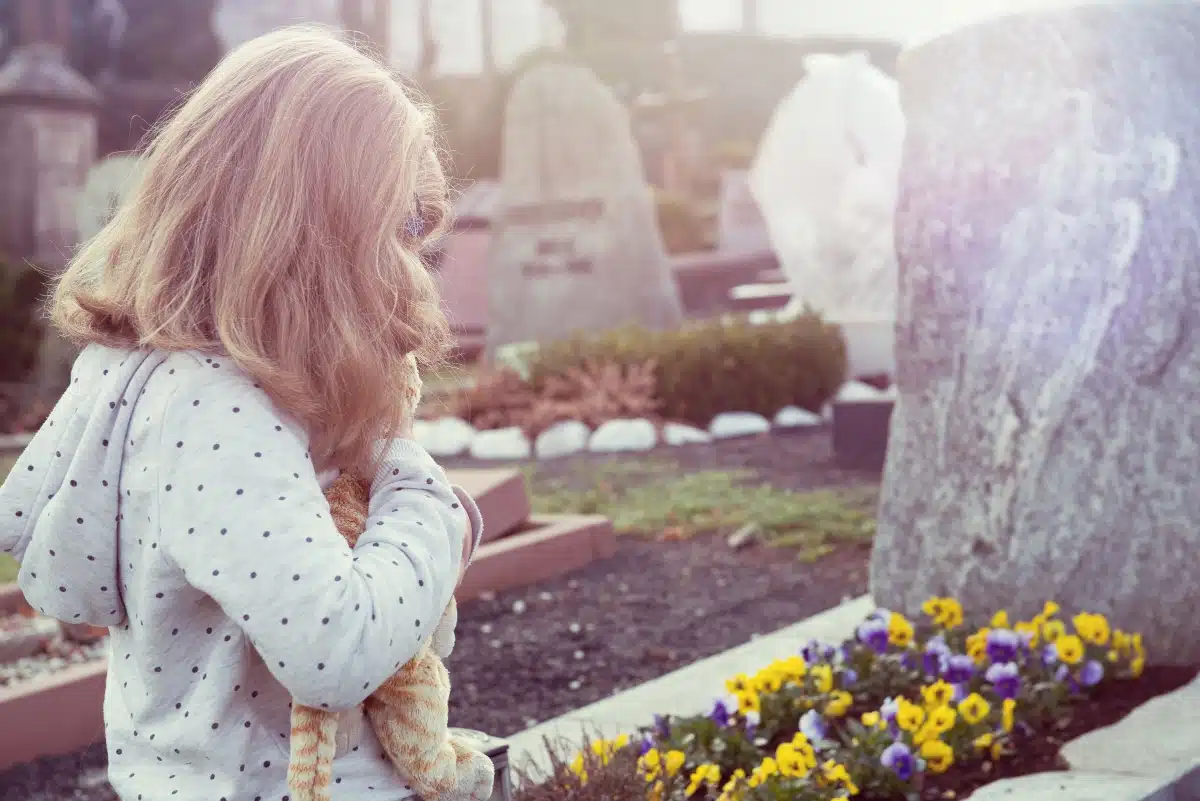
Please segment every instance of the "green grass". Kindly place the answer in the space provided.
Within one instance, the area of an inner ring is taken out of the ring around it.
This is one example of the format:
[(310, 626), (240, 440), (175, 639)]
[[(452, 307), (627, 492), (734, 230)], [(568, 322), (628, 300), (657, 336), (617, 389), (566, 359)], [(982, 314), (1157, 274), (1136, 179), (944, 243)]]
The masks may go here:
[(542, 477), (535, 466), (526, 471), (535, 511), (544, 514), (599, 514), (609, 517), (620, 534), (685, 538), (712, 531), (727, 534), (749, 524), (757, 527), (764, 544), (794, 550), (800, 558), (812, 560), (829, 552), (836, 544), (870, 542), (874, 535), (878, 488), (873, 486), (800, 492), (781, 490), (758, 482), (752, 470), (682, 472), (668, 460), (623, 460), (590, 465), (567, 476)]

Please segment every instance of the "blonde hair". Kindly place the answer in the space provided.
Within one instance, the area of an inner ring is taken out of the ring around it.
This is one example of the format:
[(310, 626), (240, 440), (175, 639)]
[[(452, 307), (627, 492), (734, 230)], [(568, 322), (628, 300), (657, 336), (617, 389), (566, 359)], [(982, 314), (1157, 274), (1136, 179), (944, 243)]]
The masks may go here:
[(427, 242), (443, 233), (449, 217), (446, 179), (439, 160), (434, 119), (385, 68), (330, 31), (296, 26), (259, 37), (231, 51), (154, 136), (144, 155), (141, 177), (109, 224), (81, 248), (55, 286), (50, 315), (55, 327), (73, 343), (224, 353), (257, 380), (277, 404), (300, 420), (311, 436), (313, 460), (320, 466), (370, 467), (373, 442), (399, 432), (411, 373), (404, 360), (412, 353), (427, 367), (445, 358), (451, 338), (435, 284), (420, 255)]

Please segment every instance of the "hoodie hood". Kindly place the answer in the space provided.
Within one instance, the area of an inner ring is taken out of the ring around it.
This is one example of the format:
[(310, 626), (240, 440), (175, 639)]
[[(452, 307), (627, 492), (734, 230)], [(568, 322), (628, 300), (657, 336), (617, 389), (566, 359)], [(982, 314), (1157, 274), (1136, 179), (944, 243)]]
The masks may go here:
[(93, 345), (84, 350), (73, 366), (70, 385), (0, 487), (0, 550), (11, 553), (21, 564), (18, 583), (28, 603), (43, 614), (65, 621), (110, 627), (124, 623), (126, 612), (120, 596), (118, 530), (121, 513), (120, 484), (124, 447), (128, 442), (135, 402), (152, 374), (168, 355), (158, 351), (117, 350)]

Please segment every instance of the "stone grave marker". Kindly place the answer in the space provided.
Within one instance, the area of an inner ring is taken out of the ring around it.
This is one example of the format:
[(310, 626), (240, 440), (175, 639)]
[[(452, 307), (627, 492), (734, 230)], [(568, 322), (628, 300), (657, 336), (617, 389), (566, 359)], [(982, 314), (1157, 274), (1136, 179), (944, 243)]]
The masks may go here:
[(139, 157), (132, 154), (117, 154), (105, 158), (90, 170), (84, 185), (76, 199), (76, 220), (80, 242), (84, 242), (95, 236), (110, 220), (138, 178), (140, 165)]
[(1005, 607), (1015, 620), (1029, 618), (1050, 598), (1067, 610), (1106, 614), (1115, 626), (1143, 634), (1151, 663), (1196, 664), (1200, 659), (1200, 586), (1194, 565), (1200, 550), (1200, 418), (1195, 410), (1200, 391), (1200, 162), (1200, 117), (1193, 96), (1200, 74), (1193, 46), (1200, 34), (1200, 5), (1150, 2), (1136, 5), (1106, 4), (1007, 16), (954, 31), (902, 54), (900, 74), (909, 126), (896, 222), (900, 294), (897, 328), (897, 388), (871, 573), (871, 596), (883, 607), (916, 614), (929, 595), (953, 595), (977, 613)]
[(630, 323), (663, 330), (682, 321), (681, 304), (657, 224), (655, 209), (631, 132), (628, 113), (611, 93), (587, 68), (567, 63), (548, 62), (529, 70), (511, 92), (505, 125), (500, 196), (489, 268), (488, 354), (507, 343), (555, 341), (578, 331), (600, 331)]

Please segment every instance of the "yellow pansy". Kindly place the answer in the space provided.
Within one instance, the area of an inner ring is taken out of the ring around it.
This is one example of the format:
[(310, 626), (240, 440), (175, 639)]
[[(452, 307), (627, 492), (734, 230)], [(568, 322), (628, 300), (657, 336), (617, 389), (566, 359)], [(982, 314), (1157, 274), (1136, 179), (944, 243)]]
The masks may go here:
[(1104, 615), (1099, 614), (1081, 613), (1072, 618), (1076, 633), (1087, 643), (1102, 646), (1107, 644), (1111, 635), (1110, 625)]
[(896, 718), (897, 725), (903, 730), (912, 732), (917, 730), (924, 722), (925, 718), (925, 712), (921, 707), (902, 698), (898, 702), (898, 707)]
[(992, 743), (990, 750), (990, 756), (993, 761), (999, 761), (1004, 754), (1005, 753), (1004, 742), (1000, 741)]
[(1045, 601), (1041, 617), (1048, 619), (1054, 617), (1060, 610), (1060, 606), (1056, 603), (1052, 601)]
[(912, 641), (914, 634), (914, 630), (912, 624), (903, 616), (898, 613), (893, 612), (890, 616), (888, 626), (889, 641), (894, 645), (901, 647), (907, 647)]
[(934, 729), (940, 733), (946, 732), (953, 728), (957, 719), (957, 712), (948, 706), (942, 706), (934, 709), (929, 713), (928, 722)]
[(816, 756), (814, 748), (805, 736), (798, 731), (790, 743), (791, 748), (805, 763), (810, 768), (815, 767), (816, 763)]
[(1112, 647), (1118, 651), (1123, 653), (1131, 649), (1132, 639), (1130, 635), (1119, 629), (1115, 629), (1112, 635)]
[(748, 781), (749, 786), (752, 788), (759, 786), (768, 779), (779, 773), (779, 766), (773, 757), (765, 757), (759, 765), (753, 771)]
[(844, 716), (851, 706), (853, 702), (853, 697), (846, 691), (839, 690), (832, 693), (828, 702), (825, 707), (824, 714), (829, 717), (838, 718)]
[(929, 722), (927, 722), (915, 731), (912, 737), (914, 745), (919, 746), (931, 740), (935, 740), (939, 738), (939, 731)]
[(975, 633), (969, 636), (966, 641), (966, 653), (975, 663), (980, 664), (984, 662), (987, 658), (987, 640), (991, 630), (987, 628), (982, 628)]
[(665, 790), (665, 785), (662, 781), (658, 781), (654, 785), (648, 795), (648, 801), (663, 801)]
[(967, 724), (974, 725), (986, 719), (990, 711), (990, 705), (988, 701), (977, 693), (973, 693), (959, 703), (958, 708), (959, 713)]
[(949, 704), (953, 698), (954, 692), (954, 688), (949, 684), (941, 679), (931, 685), (921, 688), (921, 692), (926, 708), (931, 709)]
[(1142, 636), (1139, 632), (1132, 635), (1131, 642), (1131, 647), (1136, 655), (1145, 658)]
[(580, 751), (570, 763), (569, 768), (574, 775), (578, 778), (581, 784), (586, 784), (588, 780), (588, 775), (585, 764), (584, 755)]
[(822, 664), (811, 667), (809, 673), (814, 682), (815, 689), (820, 693), (829, 693), (833, 687), (833, 671), (831, 666), (826, 664)]
[(738, 703), (738, 710), (740, 714), (744, 715), (761, 710), (761, 700), (758, 694), (752, 690), (746, 690), (736, 695)]
[(656, 781), (661, 772), (662, 762), (662, 758), (660, 752), (656, 749), (650, 749), (640, 757), (637, 766), (648, 784)]
[(879, 712), (873, 711), (862, 714), (860, 721), (864, 727), (871, 728), (877, 727), (881, 721), (881, 716)]
[(629, 744), (630, 738), (628, 734), (620, 734), (612, 742), (614, 750), (620, 750), (624, 748)]
[(927, 769), (932, 773), (937, 774), (943, 773), (953, 765), (954, 759), (953, 749), (947, 744), (938, 740), (931, 740), (924, 743), (920, 748), (920, 756), (925, 760)]
[(989, 732), (977, 736), (973, 741), (973, 746), (980, 752), (986, 751), (991, 748), (994, 742), (994, 735)]
[(995, 628), (1006, 629), (1011, 628), (1009, 616), (1007, 610), (1000, 610), (993, 615), (990, 622), (990, 627)]
[(778, 669), (781, 674), (790, 681), (797, 681), (801, 679), (806, 675), (808, 667), (804, 659), (798, 655), (794, 655), (782, 660), (778, 664)]
[(752, 681), (755, 690), (760, 693), (773, 693), (777, 692), (781, 689), (784, 682), (784, 677), (782, 673), (776, 670), (773, 666), (770, 666), (756, 674)]
[(944, 599), (940, 597), (931, 597), (922, 604), (922, 612), (936, 622), (942, 616), (944, 607), (943, 605)]
[(1001, 723), (1003, 731), (1008, 732), (1012, 731), (1015, 723), (1014, 719), (1016, 704), (1015, 699), (1004, 699), (1002, 703), (1002, 719)]
[(711, 763), (705, 763), (696, 768), (691, 775), (685, 792), (687, 796), (695, 795), (702, 785), (715, 786), (720, 780), (720, 767)]
[(1013, 629), (1014, 631), (1027, 637), (1030, 648), (1036, 647), (1039, 643), (1039, 638), (1041, 627), (1041, 622), (1039, 618), (1032, 621), (1022, 621), (1017, 623)]
[(956, 628), (962, 624), (964, 616), (962, 606), (957, 600), (950, 598), (945, 598), (943, 601), (943, 613), (940, 620), (937, 621), (938, 625), (948, 630)]
[(822, 765), (822, 781), (828, 785), (841, 785), (850, 797), (859, 794), (859, 789), (853, 780), (845, 766), (830, 759)]
[(751, 689), (751, 678), (746, 674), (740, 673), (728, 679), (727, 678), (725, 685), (728, 692), (735, 695)]
[(1065, 624), (1060, 620), (1048, 620), (1042, 627), (1042, 636), (1046, 643), (1055, 643), (1059, 639), (1066, 634)]
[(1080, 662), (1084, 654), (1084, 645), (1080, 637), (1073, 635), (1064, 635), (1057, 640), (1054, 644), (1059, 660), (1068, 665), (1074, 665)]
[(783, 743), (776, 750), (775, 759), (779, 773), (790, 778), (801, 778), (809, 774), (810, 768), (809, 762), (801, 752), (790, 743)]
[(1138, 678), (1143, 674), (1145, 667), (1145, 656), (1135, 656), (1130, 663), (1130, 673), (1133, 678)]
[(684, 765), (686, 761), (686, 756), (682, 751), (672, 750), (667, 752), (664, 759), (664, 763), (667, 776), (671, 777), (677, 774)]

